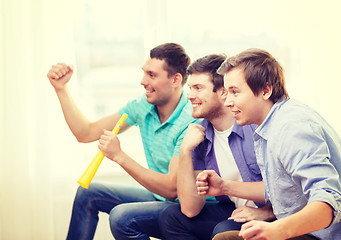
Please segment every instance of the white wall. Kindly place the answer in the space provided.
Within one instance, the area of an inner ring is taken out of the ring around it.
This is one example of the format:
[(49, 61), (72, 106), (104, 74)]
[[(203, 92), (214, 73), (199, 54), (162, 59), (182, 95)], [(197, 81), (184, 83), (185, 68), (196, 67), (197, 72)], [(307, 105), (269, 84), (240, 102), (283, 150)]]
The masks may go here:
[[(61, 61), (74, 62), (73, 15), (77, 9), (76, 2), (67, 0), (1, 0), (0, 5), (0, 183), (0, 239), (63, 239), (66, 234), (74, 191), (77, 186), (76, 181), (84, 168), (84, 161), (78, 160), (86, 146), (77, 143), (65, 124), (57, 99), (45, 76), (51, 64)], [(302, 100), (315, 108), (325, 116), (341, 135), (340, 111), (340, 95), (341, 79), (340, 70), (341, 41), (340, 26), (341, 18), (339, 14), (340, 4), (337, 0), (315, 1), (229, 1), (210, 1), (210, 4), (224, 4), (218, 9), (225, 9), (226, 15), (219, 20), (226, 20), (226, 29), (252, 25), (252, 32), (248, 31), (247, 35), (251, 36), (259, 31), (267, 30), (270, 35), (278, 41), (279, 46), (290, 46), (290, 55), (294, 61), (287, 67), (291, 69), (288, 81), (288, 89), (291, 96)], [(188, 14), (183, 21), (195, 21), (198, 16), (205, 18), (207, 13), (196, 11), (194, 6), (187, 10)], [(77, 80), (70, 85), (75, 98), (79, 102)], [(174, 12), (169, 18), (185, 18)], [(192, 0), (192, 5), (209, 3)]]

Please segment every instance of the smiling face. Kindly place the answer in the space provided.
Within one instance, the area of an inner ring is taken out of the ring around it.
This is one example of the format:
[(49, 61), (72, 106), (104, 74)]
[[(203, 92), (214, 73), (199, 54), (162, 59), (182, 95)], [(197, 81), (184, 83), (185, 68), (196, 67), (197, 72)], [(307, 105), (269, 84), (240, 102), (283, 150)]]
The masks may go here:
[(225, 98), (222, 98), (222, 88), (213, 93), (213, 85), (210, 74), (206, 73), (196, 73), (191, 75), (190, 75), (187, 83), (190, 89), (190, 91), (187, 97), (192, 103), (193, 109), (192, 116), (195, 118), (205, 118), (209, 120), (220, 116), (224, 107), (223, 105)]
[(246, 82), (244, 72), (242, 68), (234, 68), (225, 74), (224, 79), (224, 85), (228, 93), (226, 98), (225, 105), (230, 108), (236, 121), (238, 125), (242, 125), (255, 124), (260, 125), (265, 119), (268, 113), (271, 108), (272, 103), (269, 99), (269, 94), (271, 97), (271, 89), (265, 89), (258, 94), (258, 96), (254, 95), (254, 94)]
[(168, 72), (164, 68), (165, 61), (154, 58), (149, 58), (145, 63), (142, 69), (144, 71), (144, 75), (141, 81), (141, 85), (143, 85), (146, 91), (146, 98), (147, 102), (153, 104), (157, 106), (162, 106), (168, 103), (171, 97), (173, 92), (172, 83), (172, 77), (168, 77)]

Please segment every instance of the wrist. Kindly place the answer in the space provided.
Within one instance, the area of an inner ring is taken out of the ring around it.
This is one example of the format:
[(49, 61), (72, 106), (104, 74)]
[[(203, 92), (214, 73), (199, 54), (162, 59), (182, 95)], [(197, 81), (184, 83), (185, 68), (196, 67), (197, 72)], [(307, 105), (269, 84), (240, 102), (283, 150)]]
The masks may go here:
[(124, 152), (121, 150), (117, 152), (116, 151), (115, 155), (114, 155), (112, 160), (116, 162), (118, 164), (123, 167), (123, 166), (125, 162), (126, 157), (124, 156), (126, 156)]
[(233, 189), (233, 181), (229, 180), (223, 180), (222, 187), (222, 195), (233, 196), (231, 192), (231, 189)]
[(280, 219), (270, 223), (271, 224), (275, 227), (277, 234), (278, 232), (283, 239), (288, 239), (294, 237), (294, 235), (292, 233), (292, 229), (286, 224), (285, 217), (284, 219)]
[(192, 151), (194, 150), (186, 146), (181, 146), (179, 152), (180, 155), (185, 156), (192, 156)]
[(66, 85), (61, 86), (63, 87), (54, 87), (54, 89), (56, 93), (59, 97), (67, 96), (69, 94), (68, 89)]

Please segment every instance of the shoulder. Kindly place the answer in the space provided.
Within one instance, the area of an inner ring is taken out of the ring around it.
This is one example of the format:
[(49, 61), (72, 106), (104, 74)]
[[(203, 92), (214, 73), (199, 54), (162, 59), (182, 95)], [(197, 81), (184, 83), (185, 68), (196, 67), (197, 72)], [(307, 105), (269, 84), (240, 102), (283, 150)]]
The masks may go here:
[(127, 102), (125, 106), (121, 107), (118, 112), (122, 115), (125, 112), (128, 116), (126, 122), (130, 125), (138, 124), (139, 122), (143, 121), (148, 113), (152, 112), (153, 108), (153, 105), (148, 103), (145, 96), (143, 95), (142, 95), (138, 97)]
[(282, 101), (275, 104), (262, 124), (256, 130), (257, 134), (267, 139), (276, 138), (277, 140), (280, 136), (289, 134), (287, 132), (293, 133), (298, 130), (303, 126), (305, 127), (311, 123), (315, 121), (316, 117), (318, 114), (306, 105), (298, 101), (293, 99)]
[(334, 136), (334, 131), (326, 121), (314, 110), (308, 106), (296, 100), (292, 100), (290, 99), (278, 109), (269, 122), (267, 130), (267, 134), (268, 142), (273, 145), (273, 149), (277, 149), (278, 154), (285, 152), (292, 152), (293, 154), (299, 152), (314, 152), (320, 146), (325, 146), (326, 135)]
[(298, 132), (305, 133), (303, 132), (315, 131), (320, 128), (326, 123), (319, 113), (318, 113), (313, 109), (307, 105), (298, 101), (293, 99), (289, 99), (288, 101), (279, 108), (274, 116), (273, 121), (273, 125), (276, 127), (277, 131), (288, 134)]
[(153, 105), (147, 102), (146, 97), (145, 95), (142, 95), (128, 102), (127, 105), (131, 105), (137, 107), (147, 108), (150, 109)]
[(127, 102), (125, 106), (120, 109), (122, 109), (131, 110), (129, 111), (134, 111), (137, 113), (145, 113), (151, 111), (151, 110), (153, 107), (153, 105), (147, 102), (145, 95), (142, 95), (138, 97)]
[(176, 122), (180, 123), (178, 124), (183, 124), (187, 126), (188, 124), (193, 123), (197, 123), (201, 121), (201, 119), (196, 119), (192, 117), (192, 105), (190, 101), (186, 99), (186, 100), (187, 101), (183, 102), (182, 107), (179, 112), (178, 116), (175, 121)]

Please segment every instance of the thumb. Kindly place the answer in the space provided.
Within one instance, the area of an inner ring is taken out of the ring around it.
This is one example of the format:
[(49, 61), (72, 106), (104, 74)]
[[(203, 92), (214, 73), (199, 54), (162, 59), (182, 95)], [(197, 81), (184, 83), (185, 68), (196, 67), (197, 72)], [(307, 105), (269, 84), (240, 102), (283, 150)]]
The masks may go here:
[(73, 72), (74, 70), (74, 66), (73, 65), (69, 65), (68, 67), (69, 71)]
[(213, 170), (204, 170), (203, 173), (208, 177), (213, 175), (214, 173), (215, 175), (215, 171)]

